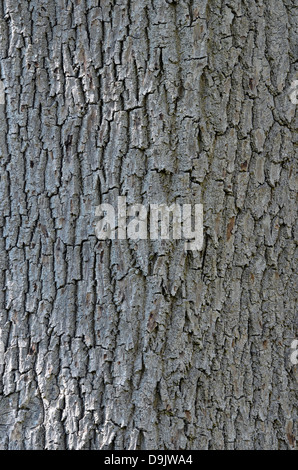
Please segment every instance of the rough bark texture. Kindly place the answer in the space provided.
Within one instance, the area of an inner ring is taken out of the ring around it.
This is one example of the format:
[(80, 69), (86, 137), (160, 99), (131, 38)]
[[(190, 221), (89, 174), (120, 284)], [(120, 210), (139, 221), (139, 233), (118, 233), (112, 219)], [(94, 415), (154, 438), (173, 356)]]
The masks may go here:
[[(288, 98), (292, 81), (297, 79), (297, 0), (30, 0), (1, 0), (0, 21), (1, 78), (5, 88), (5, 104), (0, 106), (1, 224), (0, 255), (0, 329), (4, 355), (0, 363), (0, 448), (4, 449), (296, 449), (297, 369), (289, 360), (290, 346), (297, 333), (295, 327), (297, 211), (296, 206), (297, 105)], [(95, 236), (95, 207), (101, 202), (116, 203), (117, 195), (126, 195), (128, 203), (204, 203), (204, 251), (184, 252), (184, 241), (98, 241)]]

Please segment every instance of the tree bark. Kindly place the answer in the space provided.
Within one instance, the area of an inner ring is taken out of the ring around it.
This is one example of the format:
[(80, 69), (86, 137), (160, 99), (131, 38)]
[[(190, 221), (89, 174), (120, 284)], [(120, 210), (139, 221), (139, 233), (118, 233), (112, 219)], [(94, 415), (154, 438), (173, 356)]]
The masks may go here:
[[(294, 0), (30, 0), (4, 0), (0, 8), (0, 41), (1, 77), (5, 90), (5, 103), (0, 106), (0, 209), (0, 325), (2, 352), (0, 363), (0, 449), (297, 449), (297, 368), (289, 359), (291, 343), (296, 338), (295, 303), (297, 296), (297, 214), (296, 198), (297, 106), (288, 96), (292, 82), (297, 79), (297, 8)], [(184, 241), (116, 240), (99, 241), (95, 235), (95, 207), (103, 202), (116, 205), (118, 195), (127, 196), (127, 203), (202, 203), (204, 207), (204, 246), (201, 252), (184, 251)]]

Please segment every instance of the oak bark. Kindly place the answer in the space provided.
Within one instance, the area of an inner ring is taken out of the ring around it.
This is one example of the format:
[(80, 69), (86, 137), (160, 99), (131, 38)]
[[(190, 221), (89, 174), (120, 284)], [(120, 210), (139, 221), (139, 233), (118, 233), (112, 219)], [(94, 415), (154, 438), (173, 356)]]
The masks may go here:
[[(292, 81), (297, 80), (297, 10), (296, 0), (30, 0), (5, 0), (0, 3), (0, 77), (5, 89), (5, 103), (0, 106), (0, 329), (3, 352), (0, 364), (0, 449), (297, 449), (297, 367), (289, 361), (290, 344), (297, 335), (294, 304), (297, 297), (297, 107), (288, 96)], [(95, 235), (95, 207), (102, 202), (115, 204), (119, 195), (126, 196), (128, 203), (202, 203), (204, 207), (204, 246), (201, 252), (185, 252), (183, 241), (99, 241)]]

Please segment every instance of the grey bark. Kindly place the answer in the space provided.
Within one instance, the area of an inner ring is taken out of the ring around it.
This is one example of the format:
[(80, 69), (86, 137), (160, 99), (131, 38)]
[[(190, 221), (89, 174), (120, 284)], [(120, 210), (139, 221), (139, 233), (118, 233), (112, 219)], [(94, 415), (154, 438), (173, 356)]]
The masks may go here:
[[(297, 296), (297, 106), (288, 98), (292, 81), (297, 79), (297, 7), (295, 0), (103, 0), (5, 0), (0, 4), (0, 41), (1, 78), (5, 88), (5, 104), (0, 106), (0, 230), (0, 330), (4, 352), (0, 367), (0, 447), (4, 449), (297, 449), (297, 367), (289, 361), (290, 345), (297, 335), (294, 306)], [(116, 203), (117, 195), (126, 195), (129, 203), (204, 203), (204, 250), (185, 253), (183, 241), (98, 241), (95, 236), (95, 207), (102, 202)]]

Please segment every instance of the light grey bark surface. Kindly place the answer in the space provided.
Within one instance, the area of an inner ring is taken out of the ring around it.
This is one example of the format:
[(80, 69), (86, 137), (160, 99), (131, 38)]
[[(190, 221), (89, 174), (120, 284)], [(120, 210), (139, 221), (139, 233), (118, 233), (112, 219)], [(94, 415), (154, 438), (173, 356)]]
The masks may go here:
[[(297, 105), (288, 98), (292, 81), (297, 79), (297, 0), (44, 0), (4, 0), (0, 7), (0, 76), (5, 88), (5, 104), (0, 106), (0, 309), (1, 340), (5, 351), (0, 364), (0, 448), (6, 449), (297, 449), (297, 367), (289, 361), (290, 345), (297, 335), (295, 323), (295, 300), (297, 296)], [(126, 195), (128, 203), (204, 203), (204, 251), (185, 253), (183, 241), (98, 241), (95, 236), (95, 207), (102, 202), (116, 203), (118, 195)]]

